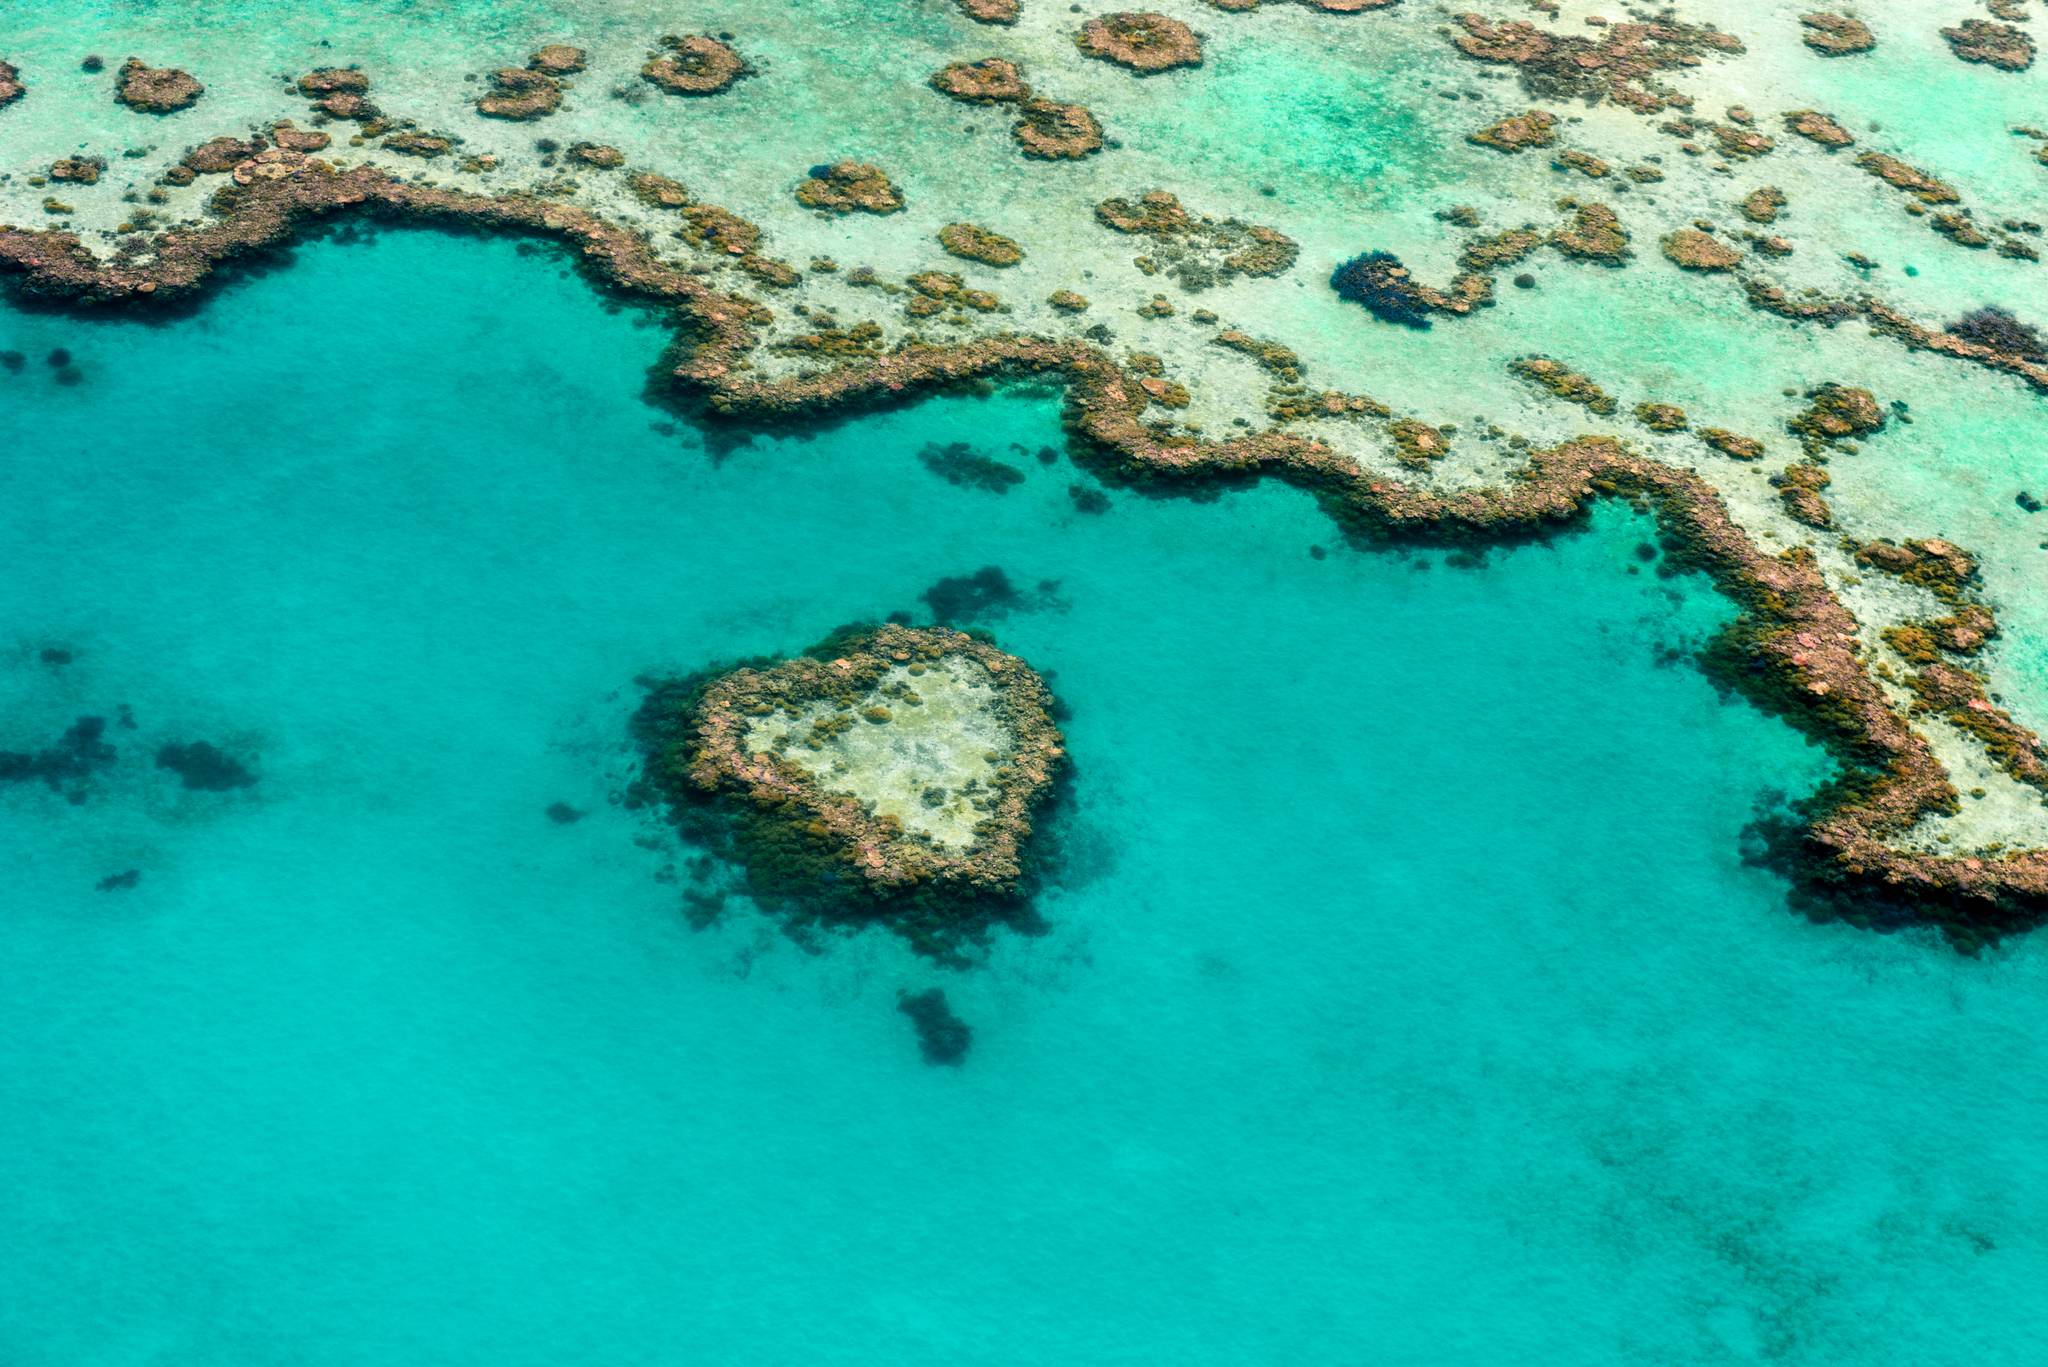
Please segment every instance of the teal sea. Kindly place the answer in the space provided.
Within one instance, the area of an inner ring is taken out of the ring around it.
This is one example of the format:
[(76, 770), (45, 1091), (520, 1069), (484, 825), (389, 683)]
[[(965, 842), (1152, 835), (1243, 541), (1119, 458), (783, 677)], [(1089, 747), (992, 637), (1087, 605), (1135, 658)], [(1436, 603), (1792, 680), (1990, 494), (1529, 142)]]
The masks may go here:
[[(0, 750), (49, 746), (80, 715), (133, 715), (81, 804), (32, 782), (1, 787), (0, 1360), (19, 1367), (642, 1363), (829, 1364), (2040, 1363), (2048, 1231), (2048, 953), (2037, 937), (1966, 959), (1930, 940), (1799, 920), (1777, 875), (1743, 863), (1741, 831), (1767, 794), (1809, 792), (1829, 765), (1786, 727), (1716, 693), (1684, 658), (1730, 611), (1701, 579), (1658, 576), (1647, 520), (1610, 506), (1580, 534), (1463, 563), (1441, 552), (1349, 550), (1306, 496), (1266, 486), (1199, 501), (1110, 490), (1107, 513), (1078, 511), (1053, 395), (945, 398), (808, 433), (713, 440), (641, 399), (665, 332), (602, 303), (553, 256), (502, 243), (399, 231), (302, 247), (293, 262), (161, 323), (0, 311), (0, 344), (29, 358), (0, 381)], [(1023, 598), (985, 626), (1053, 680), (1077, 770), (1043, 936), (999, 936), (982, 968), (946, 973), (869, 933), (806, 952), (741, 903), (701, 932), (685, 921), (674, 834), (621, 804), (636, 676), (805, 647), (842, 622), (923, 609), (928, 586), (1000, 565)], [(939, 984), (976, 1033), (964, 1067), (925, 1065), (895, 994)], [(255, 758), (254, 787), (193, 792), (152, 763), (158, 745), (197, 739)], [(1026, 478), (1006, 495), (942, 483), (916, 454), (953, 440), (1017, 465)]]

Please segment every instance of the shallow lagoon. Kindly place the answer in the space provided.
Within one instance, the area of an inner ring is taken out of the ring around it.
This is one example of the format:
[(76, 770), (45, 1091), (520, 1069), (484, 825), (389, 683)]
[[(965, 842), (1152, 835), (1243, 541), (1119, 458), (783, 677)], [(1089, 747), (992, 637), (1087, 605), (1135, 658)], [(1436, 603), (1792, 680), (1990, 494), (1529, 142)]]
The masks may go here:
[[(1458, 568), (1443, 555), (1347, 551), (1306, 497), (1276, 488), (1075, 512), (1051, 398), (950, 399), (717, 454), (639, 397), (662, 334), (605, 309), (553, 259), (499, 243), (400, 233), (322, 245), (165, 326), (4, 313), (0, 339), (32, 362), (0, 383), (1, 527), (13, 571), (0, 586), (0, 747), (48, 743), (76, 714), (134, 707), (120, 762), (84, 807), (24, 786), (0, 791), (0, 841), (14, 872), (0, 925), (0, 1167), (8, 1188), (0, 1345), (19, 1364), (671, 1361), (761, 1362), (2033, 1362), (2047, 1185), (2039, 937), (1980, 958), (1788, 916), (1781, 883), (1741, 864), (1739, 832), (1763, 789), (1806, 790), (1826, 768), (1795, 736), (1664, 660), (1726, 617), (1701, 580), (1661, 580), (1635, 557), (1649, 524), (1610, 508), (1584, 534)], [(1079, 774), (1065, 881), (1045, 899), (1050, 934), (999, 942), (984, 970), (941, 975), (873, 934), (807, 956), (742, 909), (709, 932), (687, 930), (658, 827), (616, 807), (635, 674), (805, 646), (842, 621), (911, 609), (935, 579), (999, 563), (1038, 604), (988, 625), (1060, 691)], [(246, 794), (187, 793), (147, 761), (160, 741), (199, 737), (257, 751), (262, 780)], [(978, 1034), (964, 1069), (924, 1066), (894, 993), (940, 981)], [(941, 483), (915, 453), (961, 439), (1027, 471), (1005, 496)], [(60, 387), (41, 355), (70, 348), (84, 381)], [(133, 866), (139, 886), (102, 894), (95, 881)], [(558, 800), (592, 813), (571, 826), (543, 815)]]

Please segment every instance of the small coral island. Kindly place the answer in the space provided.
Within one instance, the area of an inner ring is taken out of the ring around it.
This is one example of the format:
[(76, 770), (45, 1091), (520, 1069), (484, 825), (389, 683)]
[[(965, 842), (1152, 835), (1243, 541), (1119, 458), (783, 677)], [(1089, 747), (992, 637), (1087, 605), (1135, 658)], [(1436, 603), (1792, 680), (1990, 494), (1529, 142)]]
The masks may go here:
[(763, 907), (808, 923), (887, 924), (932, 958), (958, 963), (994, 922), (1029, 925), (1023, 897), (1030, 881), (1027, 854), (1035, 815), (1063, 765), (1065, 743), (1052, 718), (1053, 696), (1032, 668), (977, 636), (949, 628), (850, 626), (798, 657), (700, 674), (654, 685), (635, 723), (646, 758), (646, 781), (691, 835), (723, 846), (746, 871), (749, 891)]

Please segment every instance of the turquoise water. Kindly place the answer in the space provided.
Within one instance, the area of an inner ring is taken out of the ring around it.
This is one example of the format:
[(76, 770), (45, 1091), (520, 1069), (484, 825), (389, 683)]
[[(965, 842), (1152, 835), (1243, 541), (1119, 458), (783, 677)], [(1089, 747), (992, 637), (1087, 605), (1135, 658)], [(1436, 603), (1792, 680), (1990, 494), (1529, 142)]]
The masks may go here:
[[(1878, 937), (1787, 915), (1782, 883), (1741, 863), (1739, 832), (1764, 790), (1806, 791), (1827, 768), (1797, 737), (1662, 660), (1727, 617), (1701, 580), (1661, 580), (1635, 556), (1649, 525), (1611, 508), (1584, 534), (1458, 568), (1441, 555), (1346, 551), (1306, 497), (1276, 488), (1075, 512), (1051, 397), (949, 399), (713, 454), (638, 396), (664, 335), (512, 245), (403, 233), (303, 248), (296, 262), (163, 326), (0, 312), (0, 344), (31, 356), (1, 381), (0, 749), (49, 744), (76, 715), (132, 707), (118, 762), (78, 807), (36, 786), (1, 788), (0, 1000), (0, 1358), (11, 1364), (1112, 1363), (2038, 1362), (2048, 1194), (2039, 937), (1970, 961), (1917, 936)], [(665, 870), (687, 856), (660, 827), (607, 801), (632, 774), (624, 732), (638, 674), (805, 646), (842, 621), (914, 608), (927, 585), (989, 563), (1051, 599), (989, 625), (1060, 691), (1078, 774), (1064, 881), (1045, 898), (1046, 936), (999, 940), (982, 969), (943, 974), (872, 934), (807, 955), (745, 909), (692, 933)], [(963, 1069), (924, 1066), (894, 994), (938, 982), (977, 1033)], [(149, 762), (158, 743), (195, 738), (258, 756), (254, 789), (189, 793)], [(1003, 497), (942, 484), (914, 458), (924, 443), (959, 439), (1020, 464), (1029, 478)], [(42, 354), (70, 348), (83, 382), (59, 386)]]

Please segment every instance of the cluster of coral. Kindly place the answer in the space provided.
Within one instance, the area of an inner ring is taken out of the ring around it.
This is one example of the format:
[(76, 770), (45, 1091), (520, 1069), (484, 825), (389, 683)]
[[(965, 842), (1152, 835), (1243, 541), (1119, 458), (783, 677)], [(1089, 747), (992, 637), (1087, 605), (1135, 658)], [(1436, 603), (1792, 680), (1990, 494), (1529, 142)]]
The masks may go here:
[[(1708, 572), (1744, 610), (1714, 655), (1717, 671), (1833, 747), (1849, 778), (1817, 799), (1792, 843), (1811, 887), (1839, 894), (1865, 919), (1925, 920), (1945, 926), (1960, 942), (2028, 925), (2048, 914), (2048, 853), (1947, 856), (1907, 837), (1919, 821), (1956, 807), (1957, 794), (1915, 720), (1939, 715), (1979, 742), (2016, 781), (2040, 788), (2041, 745), (2002, 711), (1967, 659), (1993, 637), (1990, 608), (1972, 598), (1963, 552), (1938, 540), (1857, 543), (1853, 563), (1906, 585), (1958, 595), (1949, 610), (1883, 637), (1888, 656), (1860, 640), (1814, 549), (1773, 550), (1734, 518), (1703, 474), (1749, 468), (1779, 530), (1838, 533), (1828, 463), (1904, 420), (1867, 391), (1850, 384), (1821, 385), (1794, 416), (1756, 437), (1595, 381), (1562, 352), (1522, 354), (1510, 368), (1539, 400), (1574, 405), (1574, 417), (1635, 423), (1630, 440), (1592, 435), (1547, 444), (1397, 414), (1362, 393), (1311, 390), (1301, 355), (1264, 335), (1273, 317), (1226, 318), (1201, 305), (1258, 293), (1257, 283), (1194, 301), (1159, 294), (1136, 309), (1140, 326), (1188, 330), (1198, 347), (1266, 385), (1264, 423), (1257, 402), (1223, 418), (1201, 415), (1201, 384), (1150, 337), (1119, 343), (1109, 321), (1130, 327), (1130, 296), (1114, 319), (1073, 287), (1052, 290), (1035, 323), (1020, 326), (1007, 302), (926, 261), (896, 263), (888, 274), (811, 255), (807, 272), (762, 254), (763, 229), (596, 141), (548, 147), (563, 183), (569, 171), (610, 188), (585, 200), (523, 185), (516, 193), (437, 184), (432, 174), (489, 165), (453, 135), (385, 116), (364, 72), (346, 66), (307, 72), (312, 126), (254, 123), (191, 146), (161, 179), (169, 188), (216, 176), (208, 216), (197, 223), (152, 223), (147, 205), (104, 255), (64, 226), (0, 229), (0, 267), (45, 296), (92, 304), (187, 297), (216, 267), (349, 213), (526, 235), (565, 243), (585, 274), (628, 299), (665, 306), (681, 325), (659, 378), (679, 399), (721, 416), (763, 421), (1020, 376), (1060, 384), (1075, 451), (1106, 478), (1179, 488), (1271, 475), (1311, 490), (1361, 540), (1471, 541), (1530, 536), (1578, 519), (1603, 497), (1657, 509), (1675, 560)], [(1572, 116), (1496, 103), (1467, 153), (1502, 173), (1552, 173), (1601, 198), (1548, 197), (1532, 220), (1486, 229), (1477, 210), (1447, 208), (1438, 215), (1471, 232), (1454, 249), (1457, 270), (1440, 289), (1385, 251), (1365, 251), (1335, 267), (1330, 285), (1384, 321), (1421, 327), (1495, 302), (1496, 278), (1534, 289), (1548, 261), (1662, 272), (1689, 288), (1723, 289), (1772, 316), (1830, 326), (1856, 319), (1901, 346), (2009, 375), (2048, 392), (2048, 349), (2030, 324), (1996, 308), (1941, 326), (1864, 288), (1848, 294), (1789, 288), (1765, 270), (1801, 231), (1800, 181), (1773, 172), (1774, 185), (1747, 169), (1797, 153), (1924, 219), (1945, 241), (2021, 258), (2039, 225), (1969, 213), (1963, 192), (1817, 109), (1790, 111), (1777, 123), (1736, 108), (1706, 117), (1671, 82), (1740, 44), (1723, 32), (1659, 18), (1590, 26), (1583, 33), (1461, 14), (1448, 32), (1482, 76), (1518, 84), (1528, 99), (1611, 102), (1656, 124), (1680, 154), (1726, 170), (1719, 217), (1652, 224), (1620, 196), (1664, 178), (1660, 156), (1617, 167), (1574, 146)], [(833, 785), (874, 779), (876, 756), (936, 717), (962, 662), (986, 642), (880, 636), (834, 645), (863, 683), (804, 695), (832, 676), (818, 659), (747, 672), (768, 711), (724, 714), (722, 747), (681, 770), (690, 789), (760, 812), (763, 790), (783, 817), (802, 812), (807, 869), (853, 860), (866, 898), (893, 887), (994, 889), (1013, 884), (1022, 829), (1001, 823), (1000, 765), (913, 788)], [(1274, 280), (1304, 250), (1276, 226), (1197, 213), (1165, 189), (1099, 200), (1087, 191), (1102, 241), (1133, 253), (1143, 291)], [(936, 92), (965, 105), (1006, 110), (1025, 154), (1069, 161), (1105, 146), (1100, 124), (1081, 106), (1042, 99), (1009, 58), (957, 61), (928, 78)], [(898, 184), (866, 160), (811, 168), (794, 200), (836, 232), (855, 214), (897, 215), (907, 207)], [(1135, 70), (1188, 67), (1202, 39), (1134, 14), (1084, 22), (1077, 40), (1088, 55)], [(920, 204), (896, 221), (916, 224), (916, 242), (1031, 280), (1052, 255)], [(682, 96), (728, 90), (748, 66), (723, 36), (665, 39), (641, 72), (647, 84)], [(525, 66), (491, 72), (477, 112), (508, 119), (541, 117), (584, 63), (575, 48), (536, 50)], [(1479, 486), (1444, 477), (1448, 455), (1496, 438), (1517, 457), (1510, 477)], [(186, 74), (130, 64), (119, 80), (143, 109), (199, 98)], [(1867, 49), (1858, 22), (1809, 14), (1798, 35), (1828, 57)], [(47, 180), (93, 186), (108, 160), (78, 150), (47, 166)], [(341, 163), (336, 142), (441, 164), (399, 174), (373, 162)], [(1099, 272), (1036, 285), (1067, 285), (1118, 298), (1118, 286)], [(971, 17), (1005, 25), (1016, 6), (962, 0)], [(696, 716), (701, 694), (665, 693), (671, 717)], [(885, 314), (842, 316), (846, 298), (888, 301)], [(1377, 466), (1334, 434), (1372, 433)], [(20, 95), (12, 68), (0, 67), (0, 102)], [(2000, 52), (1975, 28), (1962, 47)], [(789, 833), (779, 816), (750, 829)]]

